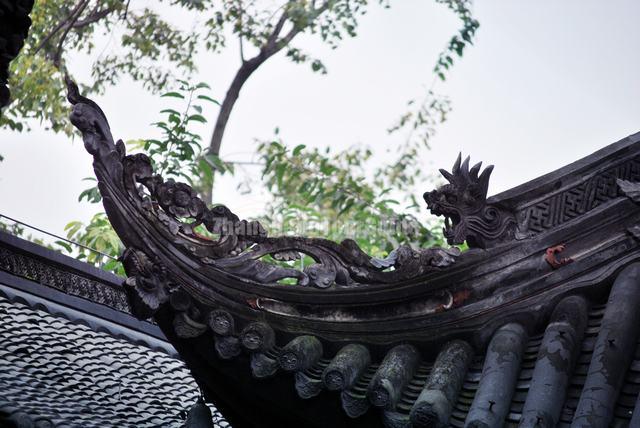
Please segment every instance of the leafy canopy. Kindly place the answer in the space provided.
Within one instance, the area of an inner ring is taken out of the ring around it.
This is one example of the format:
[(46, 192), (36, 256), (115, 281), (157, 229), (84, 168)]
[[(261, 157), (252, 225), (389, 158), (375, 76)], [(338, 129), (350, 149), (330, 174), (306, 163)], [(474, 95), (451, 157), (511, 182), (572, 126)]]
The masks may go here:
[[(283, 49), (293, 62), (308, 63), (314, 71), (326, 72), (322, 62), (290, 44), (297, 34), (303, 32), (317, 34), (329, 45), (336, 46), (342, 38), (355, 36), (359, 17), (365, 13), (368, 0), (297, 0), (274, 2), (259, 0), (159, 0), (154, 2), (113, 0), (43, 0), (35, 3), (31, 16), (33, 23), (21, 55), (12, 63), (10, 83), (13, 94), (13, 103), (2, 115), (0, 123), (18, 131), (28, 130), (29, 119), (36, 119), (55, 132), (65, 132), (70, 135), (73, 131), (66, 119), (67, 106), (64, 97), (63, 74), (74, 70), (72, 64), (79, 56), (94, 58), (89, 71), (92, 79), (81, 88), (86, 93), (101, 93), (125, 76), (141, 83), (146, 90), (158, 93), (178, 84), (178, 79), (188, 78), (196, 69), (194, 59), (199, 52), (217, 53), (238, 39), (243, 62), (248, 51), (260, 55), (266, 46)], [(174, 16), (188, 16), (195, 24), (189, 28), (178, 28)]]
[[(314, 72), (327, 73), (323, 62), (296, 44), (296, 35), (303, 33), (313, 34), (335, 49), (344, 38), (356, 36), (359, 21), (371, 5), (368, 0), (295, 0), (267, 2), (263, 0), (160, 0), (153, 2), (110, 0), (43, 0), (36, 3), (32, 15), (33, 25), (23, 52), (12, 64), (10, 85), (14, 96), (13, 104), (0, 117), (0, 124), (17, 131), (27, 131), (34, 118), (55, 132), (72, 133), (62, 76), (75, 70), (68, 65), (79, 55), (92, 55), (91, 77), (81, 90), (88, 94), (102, 93), (125, 77), (141, 83), (144, 89), (183, 103), (179, 108), (169, 107), (160, 112), (162, 119), (154, 124), (161, 132), (160, 138), (129, 141), (128, 146), (149, 154), (159, 173), (190, 183), (206, 195), (212, 189), (215, 172), (234, 172), (232, 163), (224, 162), (218, 155), (224, 128), (240, 89), (248, 77), (272, 56), (281, 51), (293, 62), (308, 64)], [(262, 214), (263, 222), (288, 226), (293, 219), (307, 224), (328, 219), (341, 219), (341, 224), (371, 225), (367, 233), (356, 236), (361, 248), (373, 255), (383, 255), (402, 243), (421, 246), (438, 243), (439, 239), (417, 220), (422, 205), (406, 190), (426, 179), (418, 163), (420, 151), (428, 147), (437, 126), (445, 120), (451, 108), (449, 100), (435, 91), (436, 82), (445, 80), (449, 70), (472, 41), (479, 24), (471, 14), (471, 0), (434, 0), (452, 9), (462, 25), (438, 57), (433, 71), (434, 81), (424, 95), (408, 102), (407, 110), (388, 131), (405, 133), (405, 142), (393, 152), (398, 154), (383, 165), (373, 166), (371, 150), (365, 147), (354, 147), (338, 152), (329, 149), (308, 149), (300, 144), (291, 150), (279, 138), (259, 145), (258, 152), (262, 160), (262, 174), (272, 198)], [(203, 52), (215, 54), (237, 43), (240, 65), (215, 121), (214, 134), (208, 147), (191, 127), (194, 123), (212, 122), (202, 115), (202, 102), (217, 102), (206, 94), (207, 84), (190, 85), (187, 81), (196, 69), (195, 56)], [(101, 212), (86, 225), (74, 221), (67, 226), (68, 237), (114, 257), (119, 255), (123, 247)], [(111, 259), (85, 250), (75, 251), (65, 246), (66, 250), (111, 270), (122, 269)], [(353, 233), (341, 227), (318, 230), (306, 229), (304, 234), (339, 240)], [(181, 13), (190, 14), (196, 24), (189, 28), (179, 28), (172, 18)], [(95, 186), (83, 191), (79, 199), (95, 203), (101, 200)], [(373, 2), (389, 8), (389, 1), (378, 0)], [(393, 226), (380, 227), (382, 221)]]
[[(144, 89), (156, 93), (161, 93), (181, 85), (180, 80), (188, 80), (198, 66), (194, 61), (198, 53), (218, 54), (222, 50), (237, 45), (240, 55), (240, 68), (229, 89), (239, 82), (238, 91), (251, 73), (272, 55), (282, 50), (292, 62), (309, 64), (313, 71), (323, 73), (328, 72), (322, 62), (296, 44), (296, 36), (302, 33), (315, 34), (325, 43), (334, 48), (346, 37), (356, 37), (359, 22), (370, 6), (369, 0), (159, 0), (152, 2), (137, 0), (43, 0), (36, 2), (32, 14), (33, 24), (21, 54), (11, 63), (10, 84), (13, 94), (13, 103), (0, 116), (0, 124), (17, 131), (28, 130), (33, 118), (52, 131), (74, 134), (68, 119), (63, 75), (75, 71), (73, 65), (80, 56), (93, 58), (89, 70), (80, 70), (91, 77), (80, 89), (88, 95), (102, 93), (125, 77), (141, 83)], [(451, 9), (461, 21), (461, 27), (440, 54), (433, 73), (443, 80), (454, 61), (472, 41), (479, 24), (471, 14), (471, 0), (435, 0)], [(408, 111), (391, 130), (414, 129), (409, 134), (422, 140), (430, 125), (430, 104), (438, 100), (431, 88), (422, 101), (410, 100)], [(221, 104), (230, 104), (228, 111), (221, 111), (215, 123), (220, 141), (235, 99), (225, 100)], [(188, 16), (194, 24), (188, 28), (179, 28), (175, 16)], [(211, 147), (213, 154), (219, 155), (219, 142), (214, 142), (212, 137)], [(387, 0), (373, 0), (387, 9), (391, 3)], [(228, 94), (232, 99), (238, 94)]]

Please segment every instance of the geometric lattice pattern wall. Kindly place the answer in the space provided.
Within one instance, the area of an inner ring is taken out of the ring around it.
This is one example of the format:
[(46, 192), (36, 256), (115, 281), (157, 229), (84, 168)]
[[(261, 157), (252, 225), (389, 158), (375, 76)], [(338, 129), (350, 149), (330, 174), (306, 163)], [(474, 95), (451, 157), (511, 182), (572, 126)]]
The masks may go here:
[(636, 157), (613, 166), (572, 187), (556, 193), (551, 196), (519, 209), (517, 215), (519, 231), (523, 233), (531, 233), (535, 234), (555, 227), (581, 215), (622, 194), (615, 180), (620, 179), (634, 181), (640, 181), (640, 157)]

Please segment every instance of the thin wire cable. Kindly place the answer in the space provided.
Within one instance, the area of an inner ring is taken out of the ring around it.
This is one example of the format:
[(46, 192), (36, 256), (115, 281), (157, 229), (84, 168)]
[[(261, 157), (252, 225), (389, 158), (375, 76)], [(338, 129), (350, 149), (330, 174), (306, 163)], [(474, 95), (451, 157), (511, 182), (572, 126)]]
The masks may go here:
[(92, 248), (79, 243), (57, 235), (39, 228), (15, 219), (1, 213), (0, 214), (0, 218), (5, 218), (13, 222), (37, 231), (68, 243), (72, 244), (108, 258), (116, 261), (119, 259), (109, 255), (101, 252)]
[(222, 161), (225, 163), (241, 165), (257, 165), (262, 166), (266, 164), (264, 162), (244, 161)]

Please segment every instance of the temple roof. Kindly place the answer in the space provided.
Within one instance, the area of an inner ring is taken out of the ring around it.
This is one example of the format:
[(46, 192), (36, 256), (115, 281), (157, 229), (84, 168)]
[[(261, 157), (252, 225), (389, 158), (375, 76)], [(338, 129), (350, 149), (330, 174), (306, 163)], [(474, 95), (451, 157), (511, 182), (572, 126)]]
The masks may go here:
[[(290, 367), (291, 346), (276, 346), (264, 354), (249, 348), (249, 359), (241, 354), (234, 358), (234, 364), (219, 363), (230, 357), (222, 352), (205, 363), (190, 359), (192, 352), (201, 353), (206, 336), (197, 341), (171, 337), (199, 377), (217, 373), (215, 382), (208, 387), (216, 397), (228, 397), (235, 378), (242, 382), (233, 389), (242, 390), (241, 406), (251, 401), (251, 412), (245, 416), (238, 408), (228, 413), (239, 426), (276, 426), (304, 419), (306, 426), (366, 426), (413, 427), (428, 426), (476, 427), (504, 426), (511, 427), (627, 426), (640, 417), (636, 403), (640, 389), (640, 342), (638, 332), (640, 314), (635, 309), (640, 303), (640, 263), (627, 266), (616, 278), (613, 287), (610, 280), (601, 282), (597, 293), (587, 296), (581, 293), (566, 296), (545, 315), (545, 324), (528, 332), (525, 323), (504, 323), (497, 328), (484, 349), (475, 350), (464, 341), (453, 340), (433, 349), (430, 356), (411, 345), (399, 344), (375, 360), (368, 355), (363, 365), (340, 366), (340, 359), (353, 352), (344, 347), (332, 358), (317, 358), (305, 367)], [(257, 403), (264, 402), (274, 406), (267, 398), (276, 391), (283, 403), (275, 415)], [(313, 412), (319, 405), (324, 411), (306, 420), (303, 412)], [(291, 355), (304, 360), (304, 353), (299, 351)], [(351, 379), (347, 373), (356, 370)], [(595, 402), (598, 410), (592, 414)]]
[[(258, 222), (239, 219), (227, 206), (208, 207), (190, 186), (155, 175), (151, 160), (143, 154), (127, 155), (124, 142), (114, 140), (105, 114), (95, 102), (82, 96), (73, 82), (68, 82), (73, 124), (82, 132), (85, 147), (91, 155), (106, 213), (126, 247), (122, 259), (128, 278), (124, 281), (0, 234), (0, 381), (0, 422), (25, 426), (180, 426), (207, 407), (199, 400), (187, 419), (186, 410), (201, 395), (221, 409), (235, 426), (376, 427), (573, 427), (640, 426), (640, 179), (640, 133), (621, 140), (585, 158), (495, 196), (487, 197), (488, 184), (493, 167), (458, 157), (451, 170), (440, 170), (447, 183), (423, 195), (430, 212), (445, 219), (444, 235), (450, 245), (466, 243), (471, 249), (399, 247), (384, 259), (370, 257), (349, 238), (340, 243), (314, 238), (270, 235)], [(5, 84), (8, 62), (16, 55), (28, 30), (31, 1), (0, 2), (0, 72), (0, 105), (9, 97)], [(284, 264), (304, 257), (314, 262), (300, 268)], [(196, 232), (203, 226), (214, 239)]]
[[(114, 427), (181, 426), (189, 409), (199, 397), (197, 386), (182, 362), (166, 354), (124, 341), (105, 333), (97, 332), (86, 326), (76, 324), (29, 306), (0, 297), (0, 390), (0, 425), (12, 422), (19, 426), (29, 426), (27, 420), (38, 426), (46, 421), (52, 426)], [(218, 412), (216, 419), (220, 427), (227, 426)]]
[[(125, 284), (133, 314), (143, 319), (152, 316), (201, 384), (208, 399), (216, 403), (231, 423), (240, 426), (383, 426), (398, 427), (444, 426), (487, 427), (512, 426), (620, 426), (640, 424), (636, 360), (640, 323), (640, 134), (631, 135), (581, 160), (494, 197), (486, 197), (492, 167), (459, 156), (450, 170), (440, 170), (447, 183), (423, 195), (431, 214), (445, 217), (445, 236), (450, 244), (467, 243), (471, 249), (462, 253), (454, 248), (411, 248), (403, 245), (383, 260), (370, 257), (351, 240), (336, 243), (324, 239), (270, 235), (256, 222), (241, 220), (226, 206), (207, 207), (189, 186), (156, 176), (149, 158), (142, 154), (127, 155), (123, 142), (114, 142), (105, 113), (70, 82), (71, 120), (82, 133), (86, 149), (90, 153), (108, 217), (127, 248), (122, 257), (128, 277)], [(304, 254), (314, 261), (303, 268), (284, 267), (275, 261), (298, 260)], [(216, 237), (208, 239), (193, 230), (200, 224)], [(296, 279), (294, 285), (279, 282), (284, 278)]]
[[(121, 285), (122, 279), (86, 264), (4, 233), (0, 233), (0, 392), (0, 426), (63, 426), (104, 427), (183, 426), (188, 412), (200, 395), (198, 387), (187, 368), (156, 325), (133, 318)], [(225, 427), (229, 425), (215, 408), (211, 407), (215, 427)]]

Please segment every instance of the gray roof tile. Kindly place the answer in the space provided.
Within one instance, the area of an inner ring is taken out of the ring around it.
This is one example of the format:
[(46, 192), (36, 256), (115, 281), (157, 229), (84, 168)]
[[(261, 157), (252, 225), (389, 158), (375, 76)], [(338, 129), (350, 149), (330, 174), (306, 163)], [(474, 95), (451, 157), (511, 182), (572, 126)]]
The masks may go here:
[[(68, 321), (39, 310), (0, 297), (0, 391), (0, 424), (22, 422), (26, 427), (37, 422), (43, 426), (120, 427), (180, 427), (184, 422), (183, 417), (199, 396), (198, 389), (188, 370), (183, 363), (164, 353), (151, 350)], [(218, 411), (212, 408), (215, 426), (229, 427)]]

